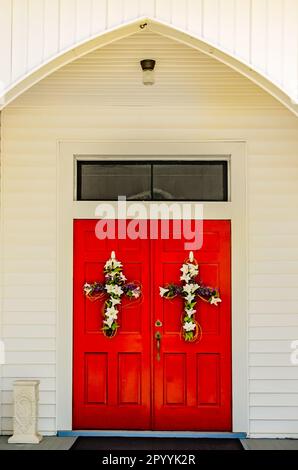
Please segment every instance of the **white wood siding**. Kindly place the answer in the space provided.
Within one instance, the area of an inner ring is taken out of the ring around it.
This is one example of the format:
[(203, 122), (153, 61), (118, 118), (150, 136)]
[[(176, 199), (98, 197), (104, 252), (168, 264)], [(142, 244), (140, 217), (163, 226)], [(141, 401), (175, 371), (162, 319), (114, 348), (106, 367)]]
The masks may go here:
[(70, 48), (91, 37), (141, 17), (148, 17), (182, 30), (219, 48), (261, 73), (283, 90), (294, 100), (298, 101), (298, 0), (13, 0), (0, 0), (0, 83), (6, 91), (33, 70)]
[[(298, 338), (298, 120), (277, 102), (237, 73), (196, 51), (159, 36), (137, 34), (99, 50), (71, 64), (34, 87), (2, 112), (3, 148), (2, 216), (5, 222), (3, 233), (3, 330), (7, 351), (7, 363), (3, 368), (3, 433), (11, 430), (11, 391), (13, 378), (28, 377), (41, 379), (40, 430), (51, 434), (56, 431), (55, 417), (56, 321), (56, 235), (57, 228), (56, 215), (56, 140), (70, 140), (159, 139), (171, 140), (238, 139), (247, 141), (248, 157), (249, 277), (249, 347), (250, 433), (255, 436), (298, 436), (298, 367), (290, 364), (290, 342)], [(150, 88), (142, 86), (138, 62), (141, 53), (158, 53), (156, 84)], [(125, 64), (122, 74), (118, 74), (120, 64)]]

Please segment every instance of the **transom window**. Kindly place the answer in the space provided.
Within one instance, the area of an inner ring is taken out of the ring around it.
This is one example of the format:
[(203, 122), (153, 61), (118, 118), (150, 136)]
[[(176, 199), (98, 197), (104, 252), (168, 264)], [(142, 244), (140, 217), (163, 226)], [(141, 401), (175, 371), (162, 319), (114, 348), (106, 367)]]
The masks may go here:
[(178, 201), (227, 201), (228, 195), (228, 168), (227, 161), (222, 160), (180, 161), (124, 161), (87, 161), (78, 160), (77, 165), (77, 200), (85, 201), (98, 200), (117, 200), (119, 196), (126, 196), (127, 200)]

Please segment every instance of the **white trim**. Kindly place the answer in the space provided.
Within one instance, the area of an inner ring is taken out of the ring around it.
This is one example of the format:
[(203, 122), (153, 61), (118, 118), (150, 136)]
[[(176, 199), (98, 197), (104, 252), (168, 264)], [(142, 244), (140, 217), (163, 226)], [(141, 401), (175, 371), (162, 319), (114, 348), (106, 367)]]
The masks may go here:
[(12, 83), (0, 98), (0, 110), (4, 108), (15, 99), (34, 85), (62, 67), (98, 48), (102, 47), (140, 31), (140, 25), (147, 22), (147, 27), (155, 33), (170, 38), (202, 52), (216, 59), (232, 68), (259, 86), (275, 98), (287, 108), (295, 115), (298, 116), (298, 105), (296, 97), (288, 95), (287, 91), (279, 83), (275, 83), (272, 79), (243, 59), (227, 52), (218, 45), (198, 36), (157, 19), (142, 16), (136, 19), (125, 22), (117, 25), (112, 28), (101, 31), (100, 33), (71, 45), (69, 49), (61, 51), (56, 55), (52, 57), (24, 75), (16, 82)]
[[(231, 200), (227, 202), (204, 202), (204, 219), (230, 219), (232, 223), (232, 377), (233, 403), (233, 432), (248, 432), (248, 355), (247, 332), (247, 238), (246, 215), (246, 142), (220, 141), (149, 141), (124, 141), (70, 142), (64, 141), (57, 144), (58, 174), (58, 237), (57, 290), (58, 294), (57, 317), (57, 430), (72, 430), (72, 329), (73, 307), (72, 299), (73, 259), (73, 218), (95, 218), (94, 210), (98, 202), (74, 201), (74, 156), (85, 155), (93, 158), (108, 155), (112, 158), (119, 155), (145, 159), (149, 156), (178, 156), (185, 155), (186, 159), (193, 155), (197, 158), (201, 155), (215, 158), (230, 155), (230, 187)], [(146, 154), (143, 150), (150, 148), (150, 153)]]

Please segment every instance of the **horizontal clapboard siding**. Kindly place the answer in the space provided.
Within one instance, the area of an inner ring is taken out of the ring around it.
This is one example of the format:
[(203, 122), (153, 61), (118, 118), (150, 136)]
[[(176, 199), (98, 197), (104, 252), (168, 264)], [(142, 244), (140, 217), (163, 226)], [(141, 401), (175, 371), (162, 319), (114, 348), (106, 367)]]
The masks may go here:
[(267, 1), (263, 0), (134, 0), (30, 0), (16, 2), (12, 0), (1, 0), (0, 29), (1, 58), (0, 67), (0, 81), (5, 90), (32, 71), (64, 51), (96, 35), (142, 17), (149, 17), (185, 31), (218, 47), (262, 73), (288, 93), (293, 99), (298, 99), (298, 5), (296, 1), (282, 0)]
[[(4, 219), (3, 297), (2, 328), (6, 343), (7, 363), (3, 368), (3, 432), (11, 431), (11, 393), (13, 380), (20, 377), (41, 379), (40, 431), (55, 433), (56, 429), (55, 393), (56, 351), (56, 183), (56, 141), (60, 139), (79, 140), (151, 139), (176, 140), (240, 139), (247, 141), (248, 161), (247, 165), (249, 252), (249, 367), (250, 433), (254, 436), (298, 436), (297, 396), (298, 384), (298, 367), (290, 364), (291, 341), (298, 338), (298, 222), (296, 216), (298, 201), (298, 121), (271, 98), (245, 79), (215, 61), (170, 40), (148, 34), (146, 40), (138, 35), (122, 40), (73, 63), (34, 87), (3, 111), (4, 173), (2, 215)], [(169, 52), (171, 59), (171, 74), (161, 65), (155, 86), (149, 89), (138, 84), (141, 79), (138, 68), (133, 74), (128, 64), (120, 79), (114, 74), (118, 64), (138, 62), (142, 48), (159, 54), (161, 63)], [(160, 15), (166, 16), (166, 10), (159, 3)], [(15, 285), (20, 286), (20, 294), (15, 294)], [(148, 92), (153, 103), (148, 106)]]

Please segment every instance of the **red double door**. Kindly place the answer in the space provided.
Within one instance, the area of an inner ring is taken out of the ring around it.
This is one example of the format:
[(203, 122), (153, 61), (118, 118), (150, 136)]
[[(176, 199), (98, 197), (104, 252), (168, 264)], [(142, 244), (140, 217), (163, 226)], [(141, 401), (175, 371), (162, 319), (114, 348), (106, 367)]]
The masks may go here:
[[(197, 305), (197, 318), (203, 330), (202, 340), (195, 343), (185, 343), (180, 336), (183, 301), (179, 298), (170, 301), (160, 298), (159, 287), (171, 282), (179, 283), (181, 265), (187, 257), (183, 239), (153, 240), (98, 240), (95, 235), (95, 220), (77, 220), (74, 224), (74, 314), (73, 429), (128, 429), (224, 431), (231, 430), (231, 301), (230, 270), (230, 221), (204, 221), (203, 247), (194, 254), (200, 266), (200, 279), (205, 284), (219, 288), (222, 302), (218, 307), (199, 301)], [(136, 302), (123, 299), (119, 317), (120, 328), (115, 338), (107, 338), (101, 333), (103, 301), (90, 302), (83, 294), (83, 283), (104, 280), (103, 267), (113, 249), (117, 257), (124, 265), (124, 273), (128, 280), (139, 280), (142, 286), (142, 301)], [(157, 341), (154, 336), (158, 330), (161, 334), (160, 361), (157, 354)]]

